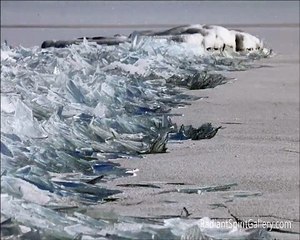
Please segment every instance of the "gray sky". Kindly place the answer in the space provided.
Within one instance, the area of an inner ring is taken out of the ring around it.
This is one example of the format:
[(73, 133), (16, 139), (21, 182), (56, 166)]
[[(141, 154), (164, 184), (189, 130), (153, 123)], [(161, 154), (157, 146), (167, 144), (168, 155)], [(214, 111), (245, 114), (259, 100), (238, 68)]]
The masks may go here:
[[(51, 39), (70, 39), (87, 35), (89, 36), (112, 35), (116, 33), (127, 34), (133, 31), (133, 28), (146, 29), (152, 28), (158, 25), (174, 25), (198, 23), (203, 24), (216, 24), (221, 25), (236, 24), (284, 24), (299, 23), (299, 1), (252, 1), (111, 1), (45, 1), (1, 1), (1, 43), (6, 39), (10, 44), (15, 45), (20, 44), (24, 46), (39, 45), (42, 40)], [(35, 26), (46, 26), (50, 27), (61, 25), (73, 26), (82, 26), (82, 28), (32, 28)], [(97, 28), (86, 28), (87, 25), (97, 25), (101, 27)], [(17, 25), (29, 26), (31, 28), (23, 28)]]

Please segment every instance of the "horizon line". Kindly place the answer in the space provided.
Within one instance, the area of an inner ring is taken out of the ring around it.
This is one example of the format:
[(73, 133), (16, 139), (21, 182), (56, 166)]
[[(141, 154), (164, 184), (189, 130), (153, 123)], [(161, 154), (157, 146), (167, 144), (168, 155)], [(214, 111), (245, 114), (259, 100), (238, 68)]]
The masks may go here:
[[(71, 29), (82, 28), (98, 28), (103, 29), (107, 28), (118, 29), (124, 29), (129, 28), (127, 29), (142, 28), (155, 28), (174, 27), (184, 25), (190, 25), (188, 24), (134, 24), (100, 24), (102, 25), (96, 24), (86, 24), (82, 25), (70, 24), (59, 25), (53, 24), (38, 25), (40, 24), (4, 24), (0, 26), (2, 27), (0, 28), (67, 28)], [(229, 28), (235, 27), (233, 28), (239, 27), (248, 28), (252, 27), (267, 28), (281, 28), (285, 27), (290, 28), (295, 28), (300, 27), (300, 23), (264, 23), (260, 24), (221, 24), (223, 25), (217, 24), (206, 24), (209, 25), (218, 25)]]

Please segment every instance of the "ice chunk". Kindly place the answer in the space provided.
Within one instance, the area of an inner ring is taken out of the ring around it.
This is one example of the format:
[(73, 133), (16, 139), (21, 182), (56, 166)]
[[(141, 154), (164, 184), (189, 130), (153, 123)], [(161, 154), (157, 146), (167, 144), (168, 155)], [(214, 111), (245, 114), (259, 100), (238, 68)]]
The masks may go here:
[(74, 99), (77, 103), (84, 103), (84, 97), (80, 90), (79, 89), (74, 83), (73, 81), (69, 80), (66, 85), (66, 87), (69, 92)]
[(32, 110), (27, 106), (20, 100), (19, 99), (16, 105), (13, 127), (14, 133), (18, 135), (22, 135), (31, 138), (46, 138), (47, 136), (46, 134), (41, 127), (40, 127), (38, 122), (33, 117)]
[(1, 141), (1, 154), (3, 154), (10, 157), (13, 157), (13, 154), (12, 153), (6, 145)]
[(96, 116), (100, 118), (105, 118), (108, 110), (107, 111), (107, 107), (101, 102), (99, 102), (95, 108), (93, 112), (94, 112), (95, 116)]
[(2, 112), (9, 113), (14, 113), (15, 111), (16, 106), (16, 102), (18, 98), (16, 96), (12, 96), (1, 94), (1, 112), (4, 111)]
[(7, 176), (3, 176), (1, 179), (1, 184), (3, 189), (8, 193), (18, 198), (21, 198), (27, 201), (42, 205), (49, 203), (51, 199), (50, 195), (48, 191), (41, 190), (34, 185), (29, 183), (28, 182), (21, 179), (16, 178)]

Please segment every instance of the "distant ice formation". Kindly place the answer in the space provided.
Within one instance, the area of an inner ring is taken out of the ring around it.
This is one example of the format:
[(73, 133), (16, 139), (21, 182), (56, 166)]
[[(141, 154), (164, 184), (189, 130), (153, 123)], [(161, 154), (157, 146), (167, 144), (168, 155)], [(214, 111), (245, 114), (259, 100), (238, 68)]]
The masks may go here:
[[(264, 47), (263, 41), (251, 34), (240, 30), (231, 30), (221, 26), (211, 25), (205, 25), (195, 24), (193, 25), (185, 25), (176, 27), (162, 31), (153, 31), (149, 30), (139, 31), (135, 31), (128, 36), (129, 37), (117, 34), (113, 37), (86, 37), (87, 40), (100, 44), (115, 45), (126, 42), (133, 42), (136, 36), (145, 36), (163, 39), (168, 39), (169, 41), (182, 42), (200, 47), (204, 50), (212, 53), (217, 52), (223, 52), (226, 50), (230, 50), (234, 52), (243, 52), (249, 53), (262, 51), (268, 53), (270, 50)], [(83, 41), (83, 37), (78, 39), (66, 41), (44, 41), (41, 46), (43, 48), (53, 47), (62, 48), (72, 44), (78, 44)]]

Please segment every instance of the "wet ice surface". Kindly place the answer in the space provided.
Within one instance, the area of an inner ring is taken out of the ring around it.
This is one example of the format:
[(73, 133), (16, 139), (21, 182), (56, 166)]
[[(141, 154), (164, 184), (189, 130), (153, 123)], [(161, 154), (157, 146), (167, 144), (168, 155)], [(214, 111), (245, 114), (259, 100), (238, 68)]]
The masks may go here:
[[(183, 106), (196, 98), (183, 94), (183, 89), (200, 89), (214, 87), (227, 81), (224, 72), (246, 70), (257, 66), (252, 61), (267, 56), (263, 51), (245, 55), (230, 53), (208, 55), (203, 49), (164, 40), (138, 37), (135, 41), (117, 46), (102, 46), (85, 41), (81, 44), (59, 49), (25, 48), (21, 47), (13, 48), (5, 44), (1, 46), (1, 216), (2, 239), (10, 239), (16, 237), (30, 239), (181, 239), (249, 239), (256, 234), (258, 239), (269, 239), (268, 234), (263, 230), (221, 229), (216, 227), (211, 219), (193, 220), (175, 218), (162, 221), (143, 221), (135, 218), (123, 217), (110, 213), (108, 218), (93, 218), (88, 215), (87, 210), (90, 206), (110, 201), (110, 197), (120, 191), (103, 187), (102, 183), (118, 177), (131, 176), (134, 170), (121, 168), (109, 159), (138, 157), (146, 153), (159, 153), (167, 151), (167, 140), (175, 141), (188, 139), (197, 140), (214, 137), (220, 127), (205, 123), (201, 126), (176, 126), (171, 120), (171, 108)], [(203, 188), (175, 190), (184, 193), (197, 193), (201, 191), (211, 191), (226, 190), (229, 186), (216, 186)]]

